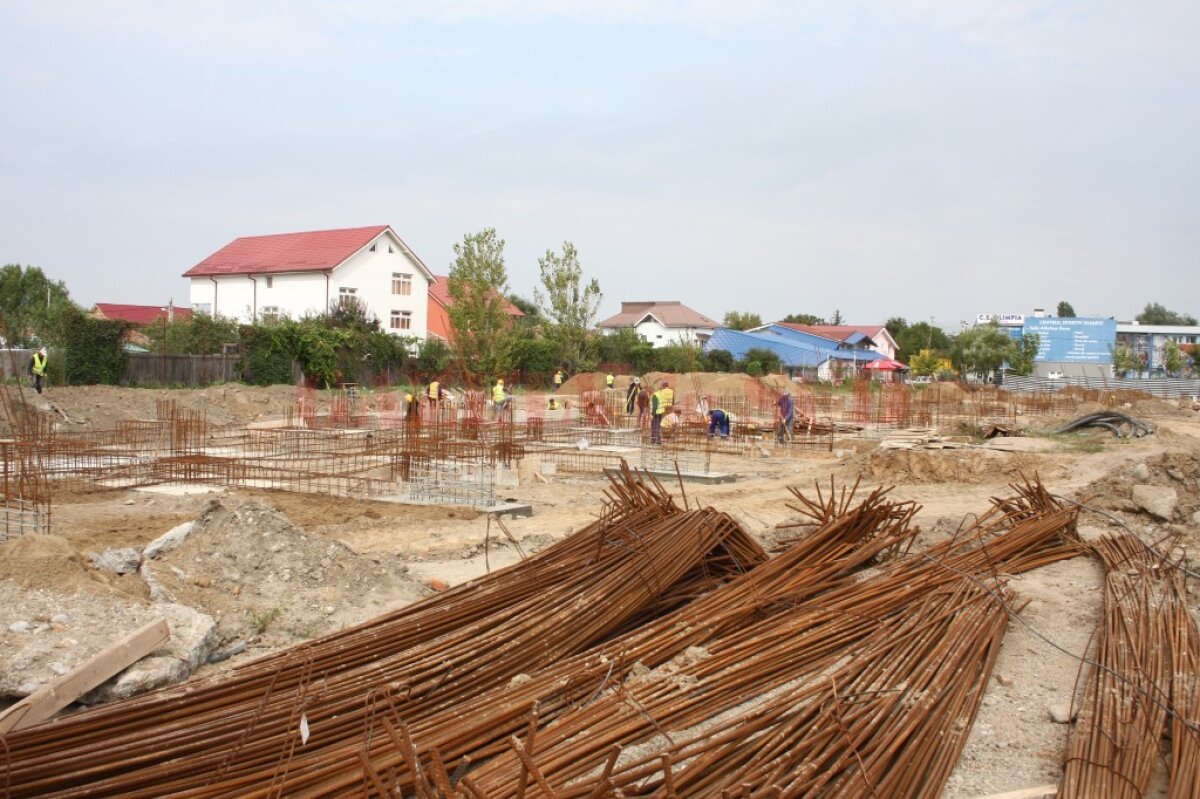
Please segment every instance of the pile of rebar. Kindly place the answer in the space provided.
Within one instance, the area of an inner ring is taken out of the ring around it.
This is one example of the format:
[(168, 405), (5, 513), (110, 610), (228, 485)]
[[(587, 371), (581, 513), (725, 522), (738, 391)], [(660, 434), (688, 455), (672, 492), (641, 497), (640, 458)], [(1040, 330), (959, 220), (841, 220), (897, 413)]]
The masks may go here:
[(1061, 790), (1061, 796), (1141, 797), (1147, 795), (1164, 736), (1170, 740), (1169, 797), (1194, 797), (1200, 782), (1200, 685), (1196, 684), (1200, 659), (1200, 634), (1187, 606), (1183, 571), (1178, 564), (1167, 561), (1131, 534), (1103, 537), (1093, 547), (1105, 566), (1104, 613), (1097, 639), (1095, 660), (1079, 711), (1078, 723), (1070, 741)]

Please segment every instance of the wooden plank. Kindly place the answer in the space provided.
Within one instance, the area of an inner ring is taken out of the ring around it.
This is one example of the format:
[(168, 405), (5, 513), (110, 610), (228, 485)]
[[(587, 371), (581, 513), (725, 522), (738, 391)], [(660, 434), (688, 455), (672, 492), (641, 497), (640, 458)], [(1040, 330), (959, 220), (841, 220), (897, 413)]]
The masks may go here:
[(159, 618), (145, 625), (79, 665), (74, 669), (21, 700), (0, 715), (0, 735), (32, 726), (46, 720), (78, 698), (165, 643), (170, 637), (169, 627), (165, 619)]
[(976, 799), (1043, 799), (1043, 797), (1055, 797), (1058, 793), (1058, 784), (1048, 784), (1045, 785), (1010, 791), (979, 797)]

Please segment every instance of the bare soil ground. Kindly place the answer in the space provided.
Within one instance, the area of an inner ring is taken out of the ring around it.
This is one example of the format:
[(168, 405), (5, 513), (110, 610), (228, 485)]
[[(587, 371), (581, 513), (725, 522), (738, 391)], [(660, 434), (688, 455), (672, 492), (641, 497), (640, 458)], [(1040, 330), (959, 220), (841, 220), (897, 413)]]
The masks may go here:
[[(138, 576), (102, 574), (89, 567), (86, 554), (108, 548), (141, 546), (181, 522), (199, 519), (206, 532), (154, 567), (176, 600), (218, 616), (222, 642), (245, 641), (246, 653), (200, 674), (355, 622), (424, 594), (431, 579), (456, 584), (522, 557), (495, 524), (475, 511), (233, 489), (212, 494), (177, 496), (139, 491), (112, 491), (56, 496), (53, 510), (54, 542), (0, 544), (0, 591), (69, 597), (120, 593), (144, 602)], [(687, 502), (726, 510), (766, 543), (776, 538), (775, 525), (791, 519), (789, 485), (812, 491), (815, 485), (893, 486), (893, 497), (919, 503), (920, 543), (929, 544), (950, 535), (1021, 474), (1038, 474), (1052, 491), (1111, 513), (1138, 532), (1194, 557), (1200, 552), (1200, 412), (1155, 400), (1140, 400), (1125, 410), (1157, 425), (1156, 436), (1124, 441), (1098, 431), (1038, 439), (1046, 442), (1027, 451), (957, 450), (882, 450), (870, 435), (837, 442), (846, 454), (798, 453), (790, 457), (715, 457), (713, 469), (738, 474), (735, 484), (684, 486)], [(1026, 574), (1012, 584), (1027, 605), (1009, 628), (994, 677), (962, 758), (944, 795), (968, 798), (1057, 781), (1069, 726), (1051, 722), (1048, 706), (1072, 701), (1080, 665), (1100, 615), (1102, 570), (1092, 559), (1081, 557)], [(131, 389), (54, 389), (49, 397), (66, 417), (104, 428), (121, 418), (153, 416), (155, 398), (171, 397), (182, 407), (204, 408), (211, 419), (239, 423), (281, 414), (294, 398), (294, 390), (227, 387), (202, 391), (144, 392)], [(534, 517), (504, 522), (526, 555), (577, 530), (598, 514), (605, 484), (600, 476), (559, 475), (509, 488), (508, 494), (535, 507)], [(1179, 501), (1171, 519), (1155, 518), (1132, 501), (1134, 484), (1173, 488)], [(1086, 537), (1116, 528), (1103, 515), (1085, 510), (1080, 527)], [(12, 634), (6, 630), (14, 614), (0, 611), (0, 672)], [(1038, 418), (1028, 425), (1042, 431), (1060, 420)], [(1145, 479), (1134, 474), (1144, 464)]]

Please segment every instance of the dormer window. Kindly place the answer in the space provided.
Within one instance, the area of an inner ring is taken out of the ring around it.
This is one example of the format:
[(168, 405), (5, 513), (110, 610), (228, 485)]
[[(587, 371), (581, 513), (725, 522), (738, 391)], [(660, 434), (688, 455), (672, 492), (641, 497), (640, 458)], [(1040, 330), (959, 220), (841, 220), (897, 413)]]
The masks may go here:
[(389, 255), (394, 253), (393, 247), (390, 243), (388, 246), (388, 251)]
[(377, 245), (373, 244), (369, 247), (369, 252), (376, 252), (376, 246)]

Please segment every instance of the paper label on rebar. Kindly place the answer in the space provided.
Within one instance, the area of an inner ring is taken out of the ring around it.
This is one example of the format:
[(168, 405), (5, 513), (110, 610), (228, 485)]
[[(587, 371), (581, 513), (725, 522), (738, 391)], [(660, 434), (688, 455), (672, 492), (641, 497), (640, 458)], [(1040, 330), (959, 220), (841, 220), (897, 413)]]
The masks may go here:
[(302, 745), (306, 744), (309, 738), (310, 732), (306, 714), (302, 714), (299, 724), (299, 729)]

